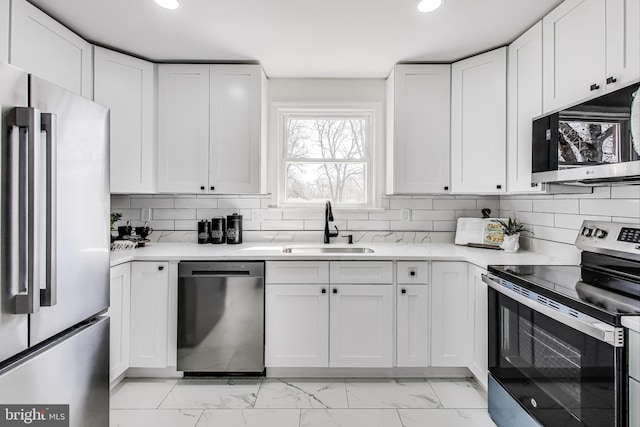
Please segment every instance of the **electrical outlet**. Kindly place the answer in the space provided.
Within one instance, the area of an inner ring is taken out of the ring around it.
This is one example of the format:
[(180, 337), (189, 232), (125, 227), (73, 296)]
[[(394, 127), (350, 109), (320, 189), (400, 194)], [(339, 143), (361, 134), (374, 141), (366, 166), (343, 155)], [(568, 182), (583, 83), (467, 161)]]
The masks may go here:
[(402, 210), (401, 208), (401, 222), (407, 222), (411, 221), (411, 209), (407, 208), (403, 208)]
[(141, 211), (141, 220), (144, 221), (150, 221), (151, 219), (151, 208), (142, 208)]

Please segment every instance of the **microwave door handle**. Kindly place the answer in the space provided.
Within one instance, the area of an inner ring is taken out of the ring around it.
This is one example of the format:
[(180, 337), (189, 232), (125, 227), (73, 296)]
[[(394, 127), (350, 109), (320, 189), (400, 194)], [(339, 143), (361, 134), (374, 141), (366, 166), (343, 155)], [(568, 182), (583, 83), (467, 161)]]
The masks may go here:
[(509, 298), (525, 306), (565, 325), (573, 329), (581, 332), (607, 344), (617, 347), (622, 346), (623, 343), (620, 337), (620, 329), (593, 319), (593, 322), (582, 320), (565, 315), (555, 310), (522, 295), (500, 284), (499, 279), (490, 274), (482, 274), (482, 280), (491, 288)]
[(57, 218), (57, 129), (56, 115), (49, 113), (41, 113), (41, 129), (45, 135), (44, 148), (45, 146), (46, 176), (45, 191), (42, 195), (42, 201), (41, 211), (43, 211), (44, 225), (41, 235), (41, 241), (44, 246), (45, 271), (41, 273), (45, 286), (40, 288), (40, 306), (53, 306), (57, 304)]
[(40, 139), (40, 115), (37, 109), (24, 107), (15, 107), (12, 126), (18, 128), (18, 139), (10, 138), (11, 143), (7, 150), (9, 170), (9, 199), (3, 202), (8, 203), (7, 210), (9, 229), (5, 235), (7, 239), (6, 245), (10, 248), (8, 272), (11, 287), (19, 290), (14, 299), (15, 303), (14, 310), (16, 314), (29, 314), (39, 311), (40, 303), (38, 288), (40, 282), (39, 273), (38, 210)]

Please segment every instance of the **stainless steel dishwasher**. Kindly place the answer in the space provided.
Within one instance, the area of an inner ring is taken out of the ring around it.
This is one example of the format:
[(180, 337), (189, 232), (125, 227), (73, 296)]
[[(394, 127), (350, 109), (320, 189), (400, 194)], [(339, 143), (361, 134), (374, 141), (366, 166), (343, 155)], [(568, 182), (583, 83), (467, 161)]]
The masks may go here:
[(178, 299), (177, 369), (188, 375), (260, 374), (264, 373), (264, 262), (179, 262)]

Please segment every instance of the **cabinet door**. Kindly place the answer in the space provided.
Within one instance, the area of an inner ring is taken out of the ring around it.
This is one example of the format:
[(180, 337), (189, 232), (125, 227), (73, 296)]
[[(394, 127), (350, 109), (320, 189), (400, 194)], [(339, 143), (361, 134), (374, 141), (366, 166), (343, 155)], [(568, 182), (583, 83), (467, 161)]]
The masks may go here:
[(10, 62), (17, 67), (85, 97), (91, 99), (93, 95), (92, 60), (92, 50), (91, 45), (74, 33), (41, 11), (24, 0), (13, 0), (12, 5)]
[(263, 131), (262, 126), (262, 93), (263, 75), (261, 67), (257, 65), (213, 65), (211, 69), (211, 117), (209, 190), (218, 193), (259, 193), (261, 189), (261, 164)]
[(428, 299), (429, 287), (425, 285), (397, 285), (397, 306), (396, 361), (397, 367), (427, 367), (429, 363), (429, 303)]
[(468, 331), (468, 317), (469, 313), (468, 300), (468, 268), (466, 262), (432, 262), (431, 307), (431, 365), (441, 367), (467, 367), (469, 358)]
[(532, 119), (542, 114), (542, 21), (538, 23), (512, 43), (508, 49), (508, 114), (507, 123), (508, 129), (507, 148), (508, 192), (542, 192), (542, 185), (532, 186), (531, 180), (532, 162)]
[(506, 48), (501, 48), (452, 64), (451, 171), (452, 191), (456, 193), (504, 193), (506, 189)]
[(393, 285), (335, 285), (331, 284), (330, 316), (330, 367), (392, 367), (393, 331)]
[(606, 56), (605, 43), (605, 23), (606, 17), (605, 0), (567, 0), (543, 18), (543, 74), (544, 112), (548, 112), (577, 102), (586, 97), (598, 95), (604, 93), (605, 60)]
[(394, 193), (448, 193), (449, 188), (450, 114), (450, 87), (451, 65), (397, 65), (395, 69), (395, 113), (394, 123), (388, 124), (395, 127), (394, 138), (392, 142)]
[(265, 311), (265, 366), (270, 367), (328, 367), (329, 325), (329, 284), (286, 284), (274, 285), (268, 284), (266, 288)]
[(9, 63), (9, 46), (10, 24), (10, 0), (0, 0), (0, 61), (7, 63)]
[(640, 79), (640, 0), (606, 0), (606, 80), (606, 91), (616, 90)]
[(130, 298), (131, 269), (130, 263), (126, 263), (110, 268), (110, 306), (108, 312), (110, 319), (110, 382), (112, 382), (119, 376), (124, 373), (129, 366), (130, 314)]
[(197, 193), (208, 191), (209, 145), (209, 65), (162, 64), (158, 68), (159, 81), (158, 106), (158, 166), (157, 188), (158, 192)]
[(130, 343), (130, 367), (163, 368), (167, 367), (168, 325), (168, 319), (169, 307), (168, 303), (169, 285), (168, 262), (132, 262), (131, 267), (131, 320)]
[(111, 193), (153, 193), (155, 155), (154, 148), (154, 89), (155, 69), (152, 63), (95, 46), (94, 65), (94, 100), (110, 109), (111, 137), (110, 141)]
[(476, 378), (486, 390), (488, 386), (488, 291), (487, 286), (482, 280), (481, 275), (486, 274), (486, 270), (474, 265), (469, 264), (469, 275), (468, 279), (469, 289), (469, 306), (470, 310), (469, 321), (469, 343), (471, 346), (469, 368)]

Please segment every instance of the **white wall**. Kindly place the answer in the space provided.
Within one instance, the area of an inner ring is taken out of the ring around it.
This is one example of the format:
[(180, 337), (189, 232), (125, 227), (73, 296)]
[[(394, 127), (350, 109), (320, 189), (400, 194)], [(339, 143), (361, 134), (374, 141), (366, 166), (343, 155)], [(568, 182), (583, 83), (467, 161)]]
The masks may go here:
[(385, 79), (279, 79), (269, 79), (269, 98), (271, 102), (349, 102), (353, 103), (362, 102), (378, 102), (385, 103)]

